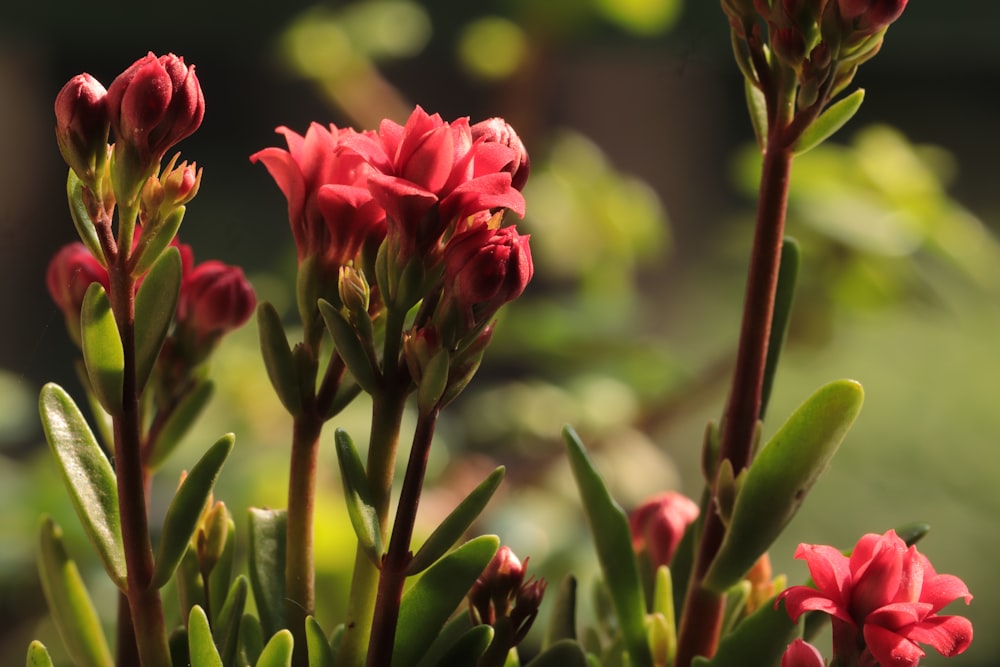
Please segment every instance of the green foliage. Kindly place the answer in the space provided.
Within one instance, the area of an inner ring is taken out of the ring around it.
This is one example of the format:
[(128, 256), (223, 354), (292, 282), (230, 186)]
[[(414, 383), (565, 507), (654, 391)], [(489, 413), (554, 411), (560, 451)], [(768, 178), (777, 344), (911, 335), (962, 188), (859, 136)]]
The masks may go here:
[(338, 429), (335, 435), (337, 455), (340, 467), (345, 499), (349, 516), (360, 546), (375, 566), (380, 567), (383, 552), (382, 533), (378, 513), (371, 500), (371, 494), (363, 464), (351, 438), (344, 430)]
[(556, 642), (527, 664), (526, 667), (586, 667), (587, 659), (581, 646), (575, 640), (564, 639)]
[(332, 648), (325, 634), (319, 624), (314, 617), (310, 616), (306, 618), (306, 634), (309, 662), (309, 667), (334, 667), (335, 662)]
[(860, 88), (826, 108), (813, 123), (806, 128), (796, 142), (794, 148), (796, 155), (801, 155), (816, 147), (842, 128), (859, 110), (864, 99), (865, 90)]
[(368, 393), (373, 395), (379, 390), (379, 384), (375, 362), (369, 355), (363, 343), (359, 340), (357, 332), (344, 316), (328, 301), (321, 299), (319, 303), (319, 310), (334, 341), (338, 352), (347, 367), (361, 388)]
[(250, 508), (249, 513), (249, 532), (250, 536), (249, 563), (249, 575), (262, 627), (266, 636), (271, 636), (284, 627), (285, 609), (285, 580), (283, 575), (285, 568), (286, 536), (287, 519), (285, 511), (256, 508)]
[(269, 302), (261, 302), (257, 309), (257, 321), (260, 340), (260, 348), (265, 367), (272, 386), (279, 399), (289, 413), (293, 416), (300, 413), (302, 408), (302, 401), (297, 370), (280, 317), (274, 307)]
[(548, 647), (563, 639), (575, 640), (577, 636), (576, 624), (577, 586), (577, 579), (571, 574), (565, 576), (560, 583), (556, 592), (544, 638), (543, 649)]
[(154, 366), (175, 314), (182, 278), (182, 269), (180, 253), (177, 248), (170, 248), (159, 257), (145, 277), (135, 297), (135, 342), (136, 384), (140, 391), (145, 385)]
[(246, 576), (240, 575), (235, 579), (221, 608), (214, 616), (213, 633), (216, 646), (225, 665), (236, 665), (240, 646), (240, 632), (249, 593), (249, 583)]
[(26, 667), (54, 667), (50, 656), (45, 646), (37, 640), (30, 643), (27, 655), (26, 663)]
[(105, 411), (111, 415), (120, 415), (122, 410), (123, 375), (124, 369), (124, 354), (117, 324), (104, 288), (98, 283), (92, 283), (86, 291), (81, 310), (81, 346), (91, 389)]
[(192, 667), (223, 667), (223, 663), (213, 639), (207, 616), (201, 607), (196, 606), (191, 609), (188, 621), (188, 631), (189, 655)]
[(256, 667), (291, 667), (292, 662), (293, 640), (292, 634), (287, 630), (282, 630), (277, 633), (267, 642), (256, 663)]

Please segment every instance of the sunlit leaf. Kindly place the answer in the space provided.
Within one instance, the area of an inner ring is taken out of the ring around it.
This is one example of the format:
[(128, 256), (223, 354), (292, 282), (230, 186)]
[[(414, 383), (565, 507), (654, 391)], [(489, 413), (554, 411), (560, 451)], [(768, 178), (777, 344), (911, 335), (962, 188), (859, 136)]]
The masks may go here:
[(34, 640), (29, 645), (26, 662), (26, 667), (54, 667), (50, 656), (46, 648), (41, 642)]
[(208, 619), (203, 609), (199, 606), (194, 606), (190, 613), (188, 623), (189, 654), (191, 662), (191, 667), (223, 667), (223, 663), (215, 645)]
[(112, 415), (120, 415), (122, 410), (123, 375), (124, 367), (124, 353), (116, 322), (105, 289), (98, 283), (92, 283), (86, 291), (81, 310), (81, 346), (91, 388), (105, 410)]
[(87, 206), (83, 198), (83, 184), (73, 169), (69, 169), (67, 181), (67, 197), (74, 226), (81, 240), (87, 247), (91, 254), (103, 264), (105, 263), (103, 253), (97, 235), (96, 226), (87, 211)]
[(291, 632), (286, 629), (278, 632), (268, 641), (261, 653), (256, 663), (256, 667), (291, 667), (294, 641)]
[(306, 617), (306, 637), (308, 652), (309, 667), (334, 667), (334, 657), (332, 649), (326, 636), (320, 625), (313, 616)]
[(830, 106), (804, 131), (796, 142), (794, 148), (795, 154), (800, 155), (819, 145), (847, 123), (858, 111), (864, 99), (865, 90), (860, 88)]
[(178, 248), (170, 248), (159, 258), (143, 281), (135, 298), (135, 340), (136, 386), (142, 390), (153, 368), (174, 317), (180, 288), (182, 270), (180, 254)]

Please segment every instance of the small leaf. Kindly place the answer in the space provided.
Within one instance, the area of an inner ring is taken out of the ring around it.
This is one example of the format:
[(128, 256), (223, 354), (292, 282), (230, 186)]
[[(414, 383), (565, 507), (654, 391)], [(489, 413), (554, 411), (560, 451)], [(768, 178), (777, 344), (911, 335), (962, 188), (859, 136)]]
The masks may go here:
[(26, 667), (54, 667), (50, 656), (46, 648), (41, 642), (34, 640), (29, 645), (26, 662)]
[(83, 199), (83, 184), (73, 169), (69, 169), (67, 184), (67, 197), (72, 219), (77, 232), (81, 240), (95, 258), (103, 264), (105, 264), (103, 252), (97, 235), (96, 226), (87, 211), (87, 206)]
[(285, 629), (273, 635), (264, 648), (256, 664), (256, 667), (291, 667), (294, 641), (291, 632)]
[(783, 241), (771, 328), (769, 336), (766, 361), (762, 385), (759, 419), (764, 420), (772, 389), (774, 378), (791, 317), (791, 311), (800, 263), (800, 251), (798, 243), (787, 236)]
[(180, 254), (178, 248), (169, 248), (153, 266), (143, 281), (135, 298), (135, 341), (136, 385), (141, 392), (154, 366), (175, 314), (180, 289), (182, 268)]
[(337, 429), (335, 433), (336, 449), (341, 472), (344, 493), (350, 520), (358, 539), (359, 545), (376, 567), (380, 567), (383, 549), (381, 529), (377, 511), (373, 505), (364, 466), (350, 436), (343, 429)]
[(81, 346), (91, 388), (105, 410), (112, 415), (121, 415), (122, 409), (124, 354), (116, 322), (105, 289), (98, 283), (92, 283), (86, 291), (81, 309)]
[(695, 663), (709, 667), (745, 667), (749, 665), (778, 665), (788, 644), (799, 634), (800, 630), (790, 619), (782, 604), (777, 610), (772, 599), (764, 603), (729, 632), (722, 637), (715, 655), (709, 660), (697, 658)]
[(293, 416), (301, 414), (302, 404), (298, 376), (290, 347), (280, 317), (274, 307), (269, 302), (261, 302), (257, 309), (257, 320), (261, 351), (267, 373), (273, 387), (279, 399), (289, 413)]
[(223, 663), (216, 648), (207, 616), (201, 606), (194, 606), (191, 611), (188, 622), (188, 631), (189, 653), (192, 667), (223, 667)]
[(864, 394), (860, 384), (846, 379), (825, 385), (805, 401), (760, 451), (747, 470), (736, 499), (729, 528), (704, 581), (705, 587), (720, 594), (741, 579), (778, 536), (797, 511), (808, 492), (827, 466), (861, 409)]
[(635, 667), (652, 667), (652, 659), (646, 639), (645, 623), (645, 607), (641, 582), (626, 514), (619, 504), (614, 501), (600, 476), (589, 459), (576, 433), (569, 427), (565, 427), (563, 433), (568, 449), (571, 467), (581, 495), (602, 570), (612, 597), (626, 648)]
[(803, 132), (796, 142), (793, 149), (796, 155), (801, 155), (820, 144), (842, 127), (855, 115), (863, 102), (865, 91), (860, 88), (854, 92), (831, 105), (810, 125)]
[(161, 257), (164, 250), (173, 241), (182, 222), (186, 210), (186, 206), (179, 206), (172, 211), (169, 216), (158, 225), (153, 233), (144, 232), (136, 250), (140, 255), (132, 274), (137, 277), (142, 276)]
[(212, 604), (212, 609), (218, 611), (220, 600), (224, 600), (232, 583), (232, 576), (235, 559), (235, 523), (227, 511), (226, 534), (223, 550), (221, 555), (209, 574), (209, 580), (205, 586)]
[(157, 436), (153, 453), (148, 463), (149, 467), (154, 470), (158, 469), (176, 448), (201, 414), (214, 392), (214, 384), (211, 380), (205, 379), (197, 382), (191, 390), (187, 392), (166, 420)]
[(122, 539), (116, 479), (110, 463), (94, 437), (79, 409), (68, 394), (60, 386), (50, 383), (42, 388), (40, 396), (40, 412), (45, 435), (58, 464), (80, 522), (99, 554), (106, 570), (114, 583), (123, 591), (126, 584), (126, 567)]
[(766, 99), (762, 91), (755, 85), (751, 79), (745, 76), (744, 80), (745, 94), (748, 111), (757, 142), (762, 153), (765, 148), (768, 135), (768, 119), (766, 103)]
[(493, 628), (487, 625), (479, 625), (469, 629), (454, 642), (434, 664), (435, 667), (451, 667), (459, 665), (475, 665), (479, 659), (486, 651), (494, 637), (495, 632)]
[(479, 516), (499, 486), (505, 474), (505, 468), (501, 466), (496, 469), (457, 506), (431, 534), (417, 552), (407, 567), (407, 575), (411, 576), (423, 571), (452, 547)]
[(378, 391), (379, 383), (373, 361), (369, 356), (352, 326), (334, 306), (324, 299), (320, 299), (318, 303), (320, 312), (333, 339), (338, 353), (358, 384), (366, 393), (373, 394)]
[(178, 489), (170, 504), (165, 517), (153, 575), (152, 585), (158, 588), (163, 586), (171, 577), (184, 555), (221, 468), (232, 449), (235, 438), (233, 434), (227, 434), (219, 439), (202, 457), (191, 470)]
[(666, 645), (666, 664), (673, 664), (675, 656), (677, 644), (676, 630), (677, 626), (675, 613), (673, 585), (671, 571), (667, 566), (662, 565), (656, 569), (655, 577), (654, 590), (651, 607), (654, 614), (660, 615), (664, 619), (666, 634), (664, 638)]
[[(114, 662), (104, 636), (100, 620), (75, 563), (68, 556), (62, 542), (62, 530), (48, 517), (44, 517), (40, 537), (39, 571), (43, 590), (50, 612), (72, 662), (78, 667), (113, 667)], [(29, 665), (31, 655), (29, 650)]]
[(555, 603), (550, 615), (543, 642), (543, 650), (561, 640), (568, 639), (575, 640), (577, 636), (576, 625), (576, 613), (577, 581), (573, 575), (567, 575), (561, 582), (556, 593)]
[(528, 663), (525, 667), (587, 667), (588, 663), (584, 652), (579, 643), (574, 640), (564, 639), (555, 643)]
[(319, 624), (312, 615), (306, 618), (306, 628), (305, 632), (308, 651), (308, 663), (309, 667), (334, 667), (334, 657), (332, 649), (324, 632)]
[(215, 642), (224, 664), (229, 665), (235, 664), (239, 646), (239, 635), (249, 592), (249, 582), (245, 576), (241, 575), (236, 578), (222, 607), (216, 614), (217, 619), (214, 625), (214, 632)]
[(499, 547), (499, 539), (495, 536), (481, 536), (467, 542), (432, 565), (403, 596), (400, 608), (399, 617), (393, 652), (394, 662), (400, 665), (416, 664), (427, 650), (450, 616), (461, 602), (477, 578), (487, 566)]
[(285, 609), (285, 551), (287, 518), (285, 510), (277, 510), (250, 508), (249, 513), (250, 534), (249, 539), (249, 574), (258, 613), (265, 636), (270, 636), (284, 627)]
[(917, 543), (927, 535), (931, 528), (930, 524), (923, 522), (912, 522), (896, 527), (895, 531), (908, 547)]

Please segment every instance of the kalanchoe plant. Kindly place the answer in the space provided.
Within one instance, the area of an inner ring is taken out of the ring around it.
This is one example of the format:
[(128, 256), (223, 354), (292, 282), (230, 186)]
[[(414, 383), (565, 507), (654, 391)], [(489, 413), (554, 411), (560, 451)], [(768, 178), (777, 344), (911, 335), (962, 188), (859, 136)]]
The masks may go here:
[[(40, 401), (44, 430), (83, 527), (120, 594), (114, 651), (53, 520), (42, 522), (39, 570), (54, 620), (74, 665), (376, 667), (521, 665), (520, 646), (538, 616), (547, 585), (492, 534), (461, 541), (498, 489), (505, 469), (494, 469), (418, 544), (413, 534), (439, 415), (472, 381), (494, 335), (499, 310), (522, 295), (534, 275), (530, 241), (507, 216), (523, 216), (530, 159), (516, 131), (503, 119), (448, 121), (417, 106), (403, 124), (387, 120), (367, 131), (312, 123), (303, 135), (281, 126), (287, 148), (266, 147), (249, 158), (264, 165), (285, 198), (298, 260), (294, 296), (302, 340), (291, 343), (277, 308), (257, 301), (242, 269), (212, 259), (195, 265), (193, 250), (176, 239), (181, 220), (202, 185), (201, 169), (166, 152), (200, 126), (206, 104), (194, 69), (177, 56), (148, 54), (105, 87), (87, 74), (76, 76), (60, 92), (55, 104), (57, 144), (70, 169), (67, 188), (71, 216), (80, 240), (55, 254), (46, 281), (82, 357), (79, 369), (93, 420), (57, 385), (45, 386)], [(862, 537), (849, 557), (829, 546), (801, 545), (814, 585), (786, 588), (784, 576), (773, 576), (768, 551), (828, 464), (860, 410), (864, 392), (855, 381), (839, 380), (821, 387), (763, 444), (760, 430), (792, 300), (799, 253), (783, 232), (792, 160), (843, 126), (861, 104), (860, 90), (839, 98), (907, 3), (853, 0), (722, 0), (764, 164), (741, 331), (729, 400), (718, 426), (710, 424), (701, 447), (704, 488), (698, 502), (667, 490), (627, 514), (616, 502), (574, 431), (564, 430), (570, 460), (602, 570), (595, 603), (598, 628), (580, 629), (577, 616), (577, 581), (568, 575), (557, 589), (541, 650), (529, 665), (669, 667), (757, 665), (823, 667), (822, 653), (805, 640), (829, 617), (833, 626), (833, 666), (917, 665), (926, 643), (949, 657), (967, 649), (973, 634), (967, 619), (937, 613), (953, 599), (972, 597), (959, 578), (938, 574), (912, 544), (927, 531), (921, 527)], [(247, 567), (236, 562), (237, 521), (212, 491), (235, 438), (223, 435), (181, 476), (160, 528), (151, 527), (148, 500), (155, 472), (188, 432), (212, 393), (207, 364), (222, 336), (245, 323), (255, 309), (264, 369), (291, 419), (287, 508), (250, 510)], [(357, 540), (344, 624), (325, 629), (316, 618), (317, 583), (313, 549), (320, 438), (329, 421), (362, 392), (372, 399), (366, 460), (343, 429), (334, 434), (345, 508)], [(415, 415), (402, 485), (393, 504), (394, 473), (407, 408)], [(160, 592), (169, 582), (177, 592), (180, 616), (168, 619)], [(52, 665), (47, 650), (36, 641), (28, 650), (29, 665)]]

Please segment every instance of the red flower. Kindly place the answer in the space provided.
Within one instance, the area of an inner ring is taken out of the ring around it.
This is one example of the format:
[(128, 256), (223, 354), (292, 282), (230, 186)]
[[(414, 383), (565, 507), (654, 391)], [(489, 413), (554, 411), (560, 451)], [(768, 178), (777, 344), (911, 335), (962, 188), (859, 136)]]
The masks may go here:
[(822, 656), (818, 650), (812, 645), (801, 639), (795, 639), (787, 648), (783, 655), (780, 663), (781, 667), (824, 667), (824, 661)]
[(252, 288), (239, 267), (227, 265), (217, 260), (208, 260), (194, 267), (183, 279), (177, 309), (178, 326), (184, 327), (192, 331), (196, 339), (213, 341), (225, 333), (239, 327), (249, 319), (256, 305), (256, 299)]
[(366, 187), (368, 175), (372, 169), (359, 154), (342, 149), (346, 137), (363, 136), (349, 128), (339, 129), (331, 124), (328, 129), (313, 122), (304, 137), (282, 126), (276, 130), (285, 136), (289, 149), (266, 148), (250, 156), (252, 162), (262, 162), (288, 200), (288, 214), (300, 261), (312, 256), (319, 257), (323, 266), (334, 276), (339, 267), (356, 257), (367, 239), (384, 237), (384, 214)]
[(794, 557), (806, 560), (816, 587), (796, 586), (788, 588), (779, 595), (794, 622), (806, 611), (819, 610), (833, 616), (834, 647), (837, 658), (845, 664), (875, 664), (914, 667), (925, 654), (917, 643), (929, 644), (943, 655), (950, 657), (964, 652), (972, 640), (973, 630), (968, 619), (958, 616), (941, 616), (936, 613), (955, 599), (964, 598), (967, 604), (973, 598), (964, 583), (955, 576), (937, 574), (928, 560), (913, 547), (908, 547), (891, 529), (883, 535), (867, 534), (860, 539), (849, 558), (830, 546), (801, 544)]
[(669, 491), (654, 496), (632, 511), (629, 517), (629, 522), (633, 545), (635, 552), (647, 551), (654, 568), (664, 565), (669, 565), (688, 526), (697, 519), (700, 510), (695, 502), (680, 493)]
[(103, 85), (89, 74), (84, 73), (73, 77), (60, 91), (55, 101), (56, 131), (57, 142), (63, 158), (85, 184), (92, 187), (97, 178), (97, 167), (105, 162), (108, 150), (109, 122), (106, 104), (106, 91)]

